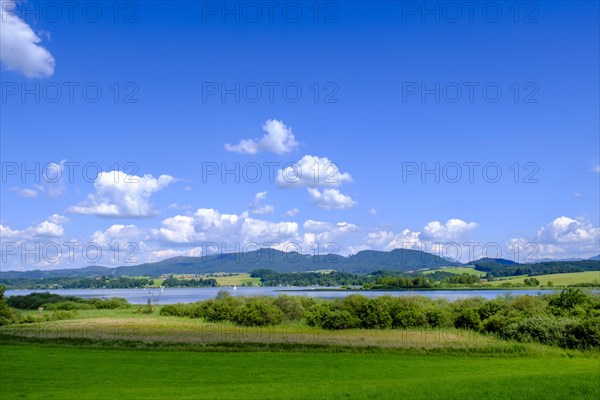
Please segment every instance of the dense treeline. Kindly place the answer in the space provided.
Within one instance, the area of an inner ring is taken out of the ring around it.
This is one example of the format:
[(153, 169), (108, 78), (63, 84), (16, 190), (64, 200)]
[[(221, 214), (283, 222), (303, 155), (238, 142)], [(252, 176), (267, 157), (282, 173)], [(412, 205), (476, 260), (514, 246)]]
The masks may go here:
[(10, 307), (21, 310), (36, 310), (40, 307), (49, 310), (75, 310), (98, 309), (123, 309), (132, 307), (125, 299), (121, 298), (99, 299), (97, 298), (85, 299), (73, 296), (63, 296), (46, 292), (37, 292), (26, 295), (18, 296), (12, 296), (7, 299), (7, 303)]
[(122, 277), (114, 277), (103, 276), (95, 278), (75, 277), (65, 277), (38, 279), (1, 279), (0, 284), (6, 285), (9, 289), (98, 289), (107, 288), (111, 289), (134, 288), (151, 286), (155, 283), (152, 279), (144, 278)]
[[(5, 290), (4, 286), (0, 284), (0, 326), (5, 325), (62, 320), (76, 318), (75, 310), (112, 309), (126, 309), (132, 307), (126, 300), (121, 298), (101, 299), (86, 299), (70, 296), (61, 296), (56, 294), (44, 293), (33, 293), (23, 296), (12, 296), (7, 298), (4, 296)], [(23, 315), (22, 310), (36, 310), (41, 308), (47, 311), (51, 311), (51, 313), (44, 312), (39, 315)]]
[(171, 276), (163, 281), (162, 286), (169, 287), (217, 287), (218, 285), (216, 280), (211, 278), (207, 279), (177, 279), (171, 275)]
[(324, 286), (328, 287), (333, 286), (361, 286), (367, 283), (372, 282), (377, 278), (373, 275), (369, 274), (354, 274), (334, 271), (329, 273), (311, 272), (278, 273), (272, 270), (264, 269), (258, 269), (251, 272), (251, 277), (260, 278), (262, 286)]
[(220, 292), (217, 298), (194, 303), (166, 305), (161, 308), (160, 315), (196, 318), (201, 318), (210, 322), (230, 321), (245, 326), (261, 326), (278, 324), (284, 321), (302, 321), (310, 326), (332, 329), (371, 329), (458, 328), (496, 335), (502, 338), (526, 342), (534, 341), (569, 348), (600, 348), (600, 297), (586, 294), (579, 289), (570, 288), (551, 295), (507, 297), (488, 300), (481, 298), (472, 298), (451, 302), (441, 299), (434, 300), (424, 297), (401, 297), (385, 296), (370, 298), (360, 295), (352, 295), (342, 299), (326, 300), (283, 295), (276, 298), (264, 297), (234, 297), (226, 292)]
[[(373, 284), (365, 284), (365, 288), (378, 289), (392, 289), (399, 288), (406, 289), (435, 288), (459, 286), (469, 286), (480, 282), (479, 276), (466, 273), (460, 274), (438, 273), (438, 275), (433, 274), (412, 276), (382, 276), (377, 278)], [(441, 277), (441, 281), (435, 281)]]
[(489, 273), (486, 277), (490, 278), (510, 276), (525, 275), (533, 276), (538, 275), (565, 273), (593, 271), (600, 270), (600, 261), (592, 260), (586, 260), (573, 262), (563, 261), (543, 262), (532, 264), (523, 264), (509, 265), (488, 261), (479, 261), (471, 263), (477, 270)]

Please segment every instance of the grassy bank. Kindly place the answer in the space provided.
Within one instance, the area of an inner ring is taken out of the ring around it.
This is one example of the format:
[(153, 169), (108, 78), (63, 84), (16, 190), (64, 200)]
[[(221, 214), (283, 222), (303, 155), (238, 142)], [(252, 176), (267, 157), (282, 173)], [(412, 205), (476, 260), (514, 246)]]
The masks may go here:
[(448, 355), (327, 353), (323, 352), (300, 353), (296, 352), (198, 352), (142, 351), (124, 349), (78, 348), (57, 345), (12, 343), (0, 346), (0, 378), (2, 382), (1, 397), (5, 399), (39, 398), (52, 399), (159, 399), (176, 398), (180, 399), (281, 398), (365, 398), (456, 399), (475, 398), (498, 399), (562, 399), (569, 398), (592, 399), (600, 397), (598, 359), (584, 356), (470, 357)]

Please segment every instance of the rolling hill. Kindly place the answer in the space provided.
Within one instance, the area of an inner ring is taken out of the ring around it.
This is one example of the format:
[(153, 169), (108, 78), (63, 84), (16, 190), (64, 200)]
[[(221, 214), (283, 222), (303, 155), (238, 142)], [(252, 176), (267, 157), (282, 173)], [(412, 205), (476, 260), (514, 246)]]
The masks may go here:
[(79, 269), (67, 269), (40, 271), (40, 270), (22, 272), (12, 271), (0, 272), (0, 278), (7, 279), (60, 277), (89, 277), (102, 275), (121, 276), (146, 276), (155, 277), (165, 274), (198, 274), (220, 272), (237, 272), (248, 273), (256, 269), (269, 269), (279, 272), (286, 272), (309, 271), (328, 269), (353, 273), (367, 273), (381, 270), (410, 271), (427, 268), (433, 269), (445, 266), (462, 266), (457, 262), (452, 262), (426, 252), (416, 250), (398, 249), (388, 252), (367, 250), (348, 257), (333, 254), (329, 255), (310, 255), (293, 252), (287, 253), (272, 249), (260, 249), (253, 252), (220, 254), (202, 257), (177, 257), (163, 260), (158, 262), (112, 268), (97, 266), (92, 266)]

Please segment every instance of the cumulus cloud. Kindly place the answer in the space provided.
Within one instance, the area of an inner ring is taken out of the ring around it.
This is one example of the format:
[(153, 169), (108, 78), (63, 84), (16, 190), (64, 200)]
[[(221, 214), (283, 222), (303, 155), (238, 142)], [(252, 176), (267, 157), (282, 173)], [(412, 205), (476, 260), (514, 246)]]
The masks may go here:
[(345, 183), (353, 182), (350, 174), (345, 172), (341, 172), (337, 165), (326, 157), (322, 157), (306, 155), (294, 164), (278, 170), (276, 181), (277, 185), (281, 187), (297, 187), (304, 186), (308, 187), (329, 186), (335, 187)]
[(16, 241), (18, 242), (30, 240), (42, 239), (61, 238), (64, 234), (64, 229), (63, 224), (69, 220), (60, 214), (54, 214), (35, 226), (34, 225), (21, 230), (17, 229), (12, 229), (8, 226), (0, 225), (0, 238), (4, 241)]
[(327, 210), (351, 208), (357, 204), (351, 197), (343, 194), (337, 189), (324, 189), (321, 191), (315, 188), (307, 188), (310, 197), (312, 201), (316, 206)]
[(50, 76), (54, 73), (55, 67), (55, 59), (49, 51), (40, 45), (42, 39), (36, 35), (29, 25), (15, 14), (15, 2), (11, 0), (4, 0), (0, 2), (0, 47), (2, 50), (0, 53), (0, 60), (3, 66), (7, 70), (17, 72), (29, 78), (41, 78)]
[(115, 224), (103, 231), (97, 231), (92, 234), (91, 239), (93, 242), (98, 244), (103, 247), (108, 247), (112, 244), (118, 242), (123, 248), (128, 243), (135, 242), (139, 242), (141, 237), (141, 231), (136, 225), (129, 225)]
[(165, 188), (177, 180), (170, 175), (162, 175), (156, 178), (149, 174), (142, 176), (130, 176), (120, 171), (112, 171), (108, 172), (101, 172), (94, 184), (96, 192), (88, 195), (88, 200), (69, 208), (70, 213), (93, 215), (104, 217), (145, 217), (154, 216), (155, 212), (150, 202), (150, 197), (155, 193)]
[(514, 250), (519, 249), (530, 262), (540, 258), (577, 258), (575, 257), (587, 258), (600, 254), (600, 228), (592, 226), (592, 223), (582, 218), (578, 219), (574, 219), (566, 216), (562, 216), (555, 219), (551, 222), (540, 228), (533, 239), (529, 240), (522, 238), (511, 238), (506, 246)]
[(294, 222), (272, 222), (251, 218), (246, 211), (240, 215), (232, 214), (225, 214), (213, 209), (199, 209), (192, 215), (180, 215), (164, 219), (161, 228), (152, 230), (152, 234), (155, 239), (163, 242), (175, 244), (199, 244), (205, 242), (210, 242), (236, 244), (277, 242), (298, 241), (298, 225)]
[(422, 238), (425, 240), (431, 241), (450, 242), (463, 238), (466, 233), (476, 228), (478, 225), (473, 222), (468, 223), (459, 219), (450, 219), (444, 225), (438, 221), (429, 222), (423, 229)]
[(262, 201), (266, 199), (267, 195), (267, 191), (263, 191), (256, 194), (253, 202), (249, 204), (250, 211), (254, 214), (262, 215), (272, 213), (274, 212), (274, 207), (271, 205), (262, 205)]
[(225, 144), (226, 151), (249, 154), (255, 154), (263, 152), (270, 152), (278, 154), (282, 154), (290, 152), (298, 147), (298, 143), (293, 135), (291, 127), (287, 127), (281, 120), (269, 119), (261, 126), (266, 133), (261, 139), (242, 139), (237, 145)]
[(592, 223), (583, 218), (574, 219), (568, 217), (562, 216), (543, 226), (539, 229), (533, 239), (517, 238), (513, 238), (508, 241), (507, 246), (512, 252), (518, 251), (522, 254), (525, 261), (534, 261), (541, 258), (588, 258), (600, 254), (600, 228), (592, 226)]
[(471, 261), (474, 257), (472, 249), (465, 239), (469, 232), (479, 225), (473, 222), (468, 223), (459, 219), (450, 219), (444, 225), (438, 221), (432, 221), (426, 224), (424, 228), (420, 231), (413, 231), (409, 229), (404, 229), (399, 232), (395, 232), (388, 230), (381, 230), (368, 233), (362, 240), (362, 245), (354, 250), (361, 250), (368, 249), (388, 251), (396, 249), (409, 249), (425, 251), (444, 258), (454, 260)]
[(368, 213), (371, 215), (377, 215), (378, 213), (376, 209), (372, 208), (371, 208)]
[(285, 217), (294, 217), (299, 214), (299, 210), (298, 208), (294, 208), (287, 211), (282, 215)]

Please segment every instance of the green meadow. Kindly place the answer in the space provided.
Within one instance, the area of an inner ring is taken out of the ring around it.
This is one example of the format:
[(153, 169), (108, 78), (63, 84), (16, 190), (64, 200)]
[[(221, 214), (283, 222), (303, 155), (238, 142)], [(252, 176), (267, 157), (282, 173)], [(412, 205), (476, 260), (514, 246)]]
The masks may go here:
[(381, 399), (458, 399), (474, 398), (497, 399), (596, 399), (600, 397), (599, 357), (575, 353), (571, 354), (531, 355), (508, 354), (504, 355), (458, 354), (378, 353), (299, 351), (284, 352), (272, 351), (219, 352), (213, 351), (154, 351), (119, 348), (90, 348), (65, 345), (12, 343), (0, 346), (2, 399), (165, 399), (270, 399), (364, 398)]

